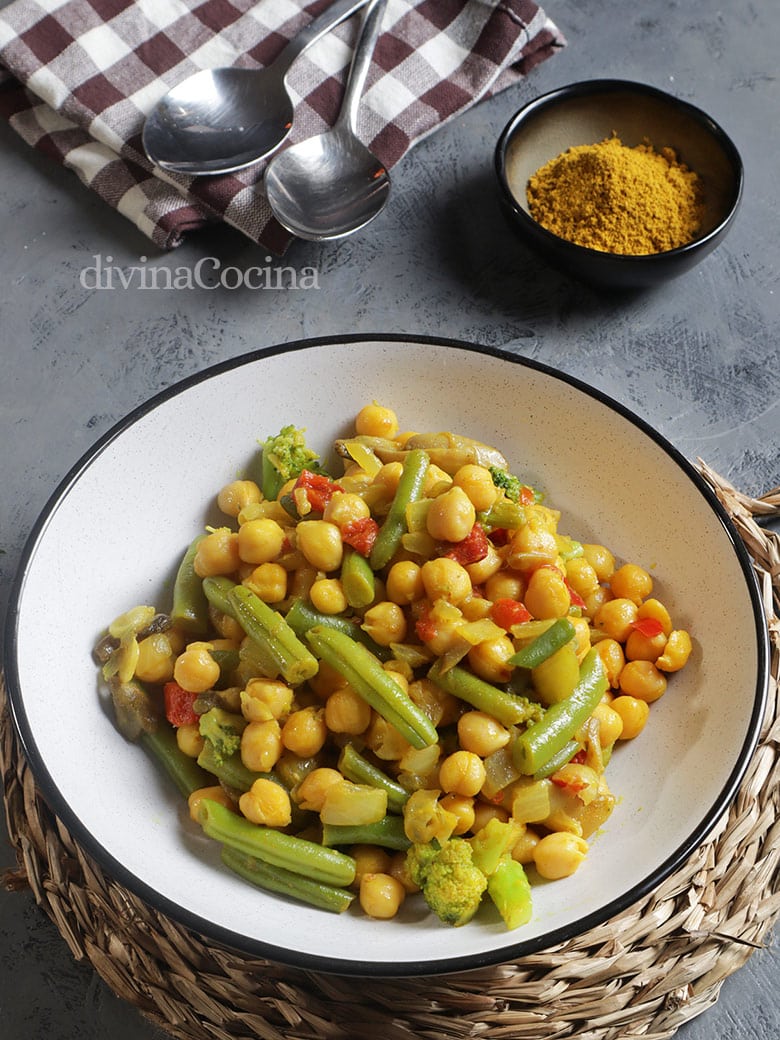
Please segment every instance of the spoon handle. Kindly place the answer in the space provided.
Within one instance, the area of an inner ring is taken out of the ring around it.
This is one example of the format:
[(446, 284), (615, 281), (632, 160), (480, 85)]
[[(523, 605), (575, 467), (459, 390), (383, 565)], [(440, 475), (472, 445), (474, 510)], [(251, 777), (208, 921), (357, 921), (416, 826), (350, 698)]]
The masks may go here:
[(304, 51), (324, 35), (367, 4), (370, 0), (336, 0), (330, 6), (301, 30), (285, 47), (274, 63), (278, 67), (284, 70), (283, 75), (287, 73), (294, 62)]
[(343, 125), (349, 128), (354, 135), (356, 131), (357, 116), (364, 85), (371, 63), (376, 44), (379, 37), (386, 6), (387, 0), (368, 0), (368, 5), (364, 12), (358, 38), (355, 45), (341, 109), (337, 121), (337, 125)]

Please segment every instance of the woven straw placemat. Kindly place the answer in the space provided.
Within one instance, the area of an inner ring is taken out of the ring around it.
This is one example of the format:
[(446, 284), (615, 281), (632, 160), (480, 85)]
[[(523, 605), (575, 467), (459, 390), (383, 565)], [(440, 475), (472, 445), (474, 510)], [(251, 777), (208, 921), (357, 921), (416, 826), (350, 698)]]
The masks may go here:
[(769, 699), (758, 746), (737, 797), (704, 844), (660, 888), (618, 916), (568, 942), (527, 957), (471, 972), (429, 978), (368, 981), (289, 968), (214, 945), (154, 910), (108, 876), (91, 860), (44, 803), (18, 746), (0, 688), (0, 760), (8, 826), (20, 869), (5, 875), (8, 888), (31, 889), (36, 901), (53, 921), (77, 960), (88, 960), (113, 991), (174, 1037), (187, 1040), (362, 1040), (371, 1035), (383, 1040), (515, 1040), (665, 1038), (713, 1004), (725, 979), (744, 964), (780, 916), (780, 539), (757, 522), (761, 517), (780, 516), (780, 487), (760, 499), (747, 498), (701, 462), (699, 468), (732, 518), (752, 558), (760, 582), (772, 647)]

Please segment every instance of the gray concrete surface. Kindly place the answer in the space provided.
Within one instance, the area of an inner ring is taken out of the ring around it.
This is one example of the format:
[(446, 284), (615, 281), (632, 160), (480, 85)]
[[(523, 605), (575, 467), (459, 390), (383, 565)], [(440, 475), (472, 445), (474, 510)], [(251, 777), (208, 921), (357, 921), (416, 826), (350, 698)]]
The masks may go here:
[[(317, 268), (319, 290), (99, 291), (81, 288), (79, 274), (99, 256), (125, 267), (147, 254), (154, 263), (193, 267), (204, 255), (244, 268), (258, 263), (259, 251), (226, 229), (192, 236), (173, 256), (158, 256), (123, 218), (109, 211), (74, 179), (25, 147), (7, 126), (0, 126), (0, 269), (0, 573), (2, 606), (28, 530), (64, 472), (113, 423), (148, 396), (211, 363), (262, 345), (322, 334), (383, 331), (447, 335), (514, 349), (584, 378), (637, 411), (691, 458), (702, 457), (746, 492), (759, 493), (780, 482), (780, 199), (778, 169), (780, 9), (769, 1), (628, 4), (622, 0), (549, 0), (548, 9), (570, 40), (570, 47), (534, 72), (527, 83), (478, 107), (422, 144), (395, 170), (393, 201), (362, 235), (331, 245), (296, 244), (285, 262)], [(550, 271), (521, 248), (502, 221), (492, 177), (492, 148), (504, 124), (525, 99), (564, 83), (605, 74), (649, 82), (709, 110), (731, 135), (745, 158), (746, 191), (740, 217), (725, 244), (698, 269), (660, 289), (623, 299), (592, 291)], [(63, 940), (27, 895), (0, 891), (0, 1035), (6, 1040), (162, 1040), (162, 1035), (112, 994), (87, 966), (74, 963)], [(774, 1040), (780, 1033), (777, 937), (725, 983), (718, 1004), (679, 1030), (680, 1040)], [(4, 830), (0, 839), (0, 868), (15, 862)]]

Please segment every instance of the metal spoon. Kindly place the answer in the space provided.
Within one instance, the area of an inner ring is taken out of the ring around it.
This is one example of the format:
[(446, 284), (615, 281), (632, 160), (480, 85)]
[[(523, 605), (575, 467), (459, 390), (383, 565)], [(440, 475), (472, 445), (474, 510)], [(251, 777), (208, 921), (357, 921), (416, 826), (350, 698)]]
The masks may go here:
[(150, 160), (165, 170), (192, 175), (212, 175), (232, 172), (255, 163), (277, 149), (289, 134), (293, 120), (293, 106), (285, 79), (294, 61), (317, 40), (366, 4), (369, 0), (337, 0), (330, 7), (301, 30), (269, 67), (263, 69), (223, 68), (202, 71), (189, 77), (168, 92), (157, 104), (145, 121), (142, 137), (144, 148)]
[(329, 131), (291, 146), (270, 160), (265, 173), (265, 190), (273, 214), (284, 227), (299, 237), (315, 241), (339, 238), (357, 231), (377, 216), (387, 201), (390, 190), (390, 177), (383, 165), (356, 136), (356, 121), (361, 95), (383, 18), (386, 0), (370, 0), (363, 17), (360, 35), (355, 47), (342, 107), (335, 124)]

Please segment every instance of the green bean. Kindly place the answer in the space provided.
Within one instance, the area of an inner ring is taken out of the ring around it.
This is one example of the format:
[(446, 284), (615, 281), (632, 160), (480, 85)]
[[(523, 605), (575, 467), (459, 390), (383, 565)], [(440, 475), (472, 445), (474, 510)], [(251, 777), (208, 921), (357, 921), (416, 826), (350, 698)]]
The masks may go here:
[(223, 759), (218, 758), (210, 741), (206, 740), (197, 760), (198, 764), (230, 788), (240, 792), (248, 791), (254, 781), (259, 778), (272, 778), (271, 774), (255, 772), (247, 768), (242, 761), (239, 751), (228, 757)]
[(373, 602), (376, 594), (376, 588), (375, 575), (367, 559), (355, 550), (349, 549), (344, 552), (341, 573), (341, 581), (348, 604), (355, 610), (363, 610)]
[(388, 808), (397, 813), (402, 811), (404, 805), (409, 797), (409, 792), (358, 752), (352, 743), (347, 743), (342, 750), (338, 762), (339, 771), (348, 779), (356, 783), (369, 785), (386, 791), (388, 798)]
[(527, 721), (537, 709), (528, 699), (501, 689), (483, 680), (459, 665), (443, 671), (440, 658), (428, 672), (428, 678), (443, 690), (466, 702), (478, 710), (491, 715), (504, 725), (509, 726)]
[(323, 824), (322, 835), (323, 846), (330, 847), (369, 844), (403, 852), (411, 846), (411, 841), (405, 834), (403, 817), (389, 814), (375, 823), (359, 825), (345, 825)]
[(412, 746), (419, 749), (438, 743), (438, 734), (433, 722), (411, 700), (406, 693), (384, 668), (379, 660), (364, 646), (338, 631), (325, 625), (317, 625), (307, 631), (306, 636), (315, 654), (341, 674), (358, 694), (387, 721), (392, 724)]
[(532, 669), (541, 664), (574, 638), (576, 630), (568, 618), (563, 617), (555, 620), (553, 624), (531, 642), (507, 660), (509, 664)]
[(541, 719), (516, 737), (512, 747), (513, 759), (517, 767), (522, 773), (532, 775), (562, 750), (592, 713), (604, 694), (607, 684), (605, 670), (598, 652), (594, 648), (589, 651), (581, 665), (579, 681), (570, 695), (565, 699), (550, 706)]
[(355, 895), (347, 889), (315, 881), (281, 867), (270, 865), (255, 857), (247, 855), (228, 846), (223, 846), (221, 853), (222, 861), (226, 866), (245, 880), (265, 890), (293, 898), (319, 908), (337, 913), (345, 911), (353, 901)]
[(487, 891), (490, 898), (499, 911), (507, 929), (512, 930), (525, 924), (530, 920), (533, 912), (531, 887), (523, 865), (509, 856), (504, 856), (496, 869), (488, 878)]
[(355, 862), (350, 856), (310, 841), (253, 823), (211, 799), (202, 799), (198, 811), (198, 819), (206, 835), (244, 854), (323, 883), (337, 885), (350, 885), (355, 879)]
[(275, 678), (280, 674), (292, 685), (299, 685), (316, 674), (318, 667), (316, 659), (281, 615), (266, 604), (246, 586), (237, 585), (227, 593), (229, 603), (235, 611), (235, 615), (245, 632), (267, 658), (268, 678)]
[(203, 589), (202, 580), (195, 571), (194, 562), (199, 544), (206, 535), (202, 534), (195, 538), (186, 551), (177, 571), (174, 584), (170, 617), (176, 626), (193, 635), (204, 635), (209, 628), (208, 605)]
[(203, 579), (202, 584), (203, 591), (209, 604), (221, 613), (236, 619), (236, 610), (229, 597), (230, 592), (237, 584), (227, 577), (219, 576), (211, 576)]
[(393, 652), (390, 648), (380, 646), (354, 621), (339, 615), (327, 615), (319, 612), (302, 599), (297, 599), (292, 602), (286, 615), (286, 621), (299, 637), (304, 637), (309, 630), (316, 626), (326, 626), (336, 630), (367, 647), (376, 657), (383, 661), (388, 660), (393, 656)]
[(185, 754), (179, 749), (174, 728), (165, 722), (161, 722), (154, 731), (146, 731), (141, 736), (141, 741), (174, 782), (182, 795), (186, 798), (195, 790), (208, 786), (210, 779), (208, 775), (195, 760)]
[(544, 779), (550, 776), (569, 762), (574, 755), (580, 750), (581, 746), (579, 742), (575, 740), (569, 740), (560, 751), (549, 759), (539, 768), (533, 774), (533, 780), (539, 780)]
[(429, 455), (421, 449), (411, 449), (405, 459), (402, 473), (390, 509), (380, 530), (371, 552), (369, 560), (372, 570), (377, 571), (385, 567), (400, 546), (402, 537), (407, 532), (406, 509), (408, 504), (422, 497), (429, 461)]

